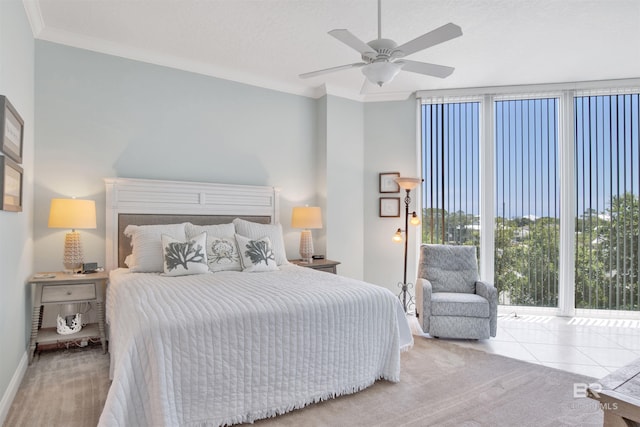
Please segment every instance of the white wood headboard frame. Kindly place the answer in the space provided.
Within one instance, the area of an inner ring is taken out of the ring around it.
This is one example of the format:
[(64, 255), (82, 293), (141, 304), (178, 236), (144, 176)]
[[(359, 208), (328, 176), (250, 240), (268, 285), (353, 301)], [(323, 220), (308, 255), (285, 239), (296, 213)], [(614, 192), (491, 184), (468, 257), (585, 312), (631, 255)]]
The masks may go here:
[(271, 216), (271, 223), (279, 223), (279, 191), (276, 187), (223, 184), (196, 182), (119, 178), (106, 178), (106, 213), (105, 222), (106, 258), (105, 268), (110, 270), (118, 267), (118, 214), (168, 214), (260, 216)]

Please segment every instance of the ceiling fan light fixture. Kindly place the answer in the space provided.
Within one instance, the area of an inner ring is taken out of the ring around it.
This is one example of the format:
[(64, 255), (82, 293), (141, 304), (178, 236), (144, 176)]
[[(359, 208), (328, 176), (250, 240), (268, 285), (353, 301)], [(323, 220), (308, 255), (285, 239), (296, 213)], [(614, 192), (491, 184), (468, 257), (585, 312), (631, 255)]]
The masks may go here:
[(374, 62), (363, 67), (362, 72), (369, 81), (381, 87), (385, 84), (391, 82), (400, 71), (404, 64), (397, 62)]
[(462, 30), (458, 25), (451, 23), (446, 24), (437, 28), (401, 45), (390, 39), (382, 39), (381, 22), (381, 0), (378, 0), (378, 38), (366, 43), (346, 29), (336, 29), (329, 31), (329, 35), (360, 53), (362, 62), (334, 67), (301, 74), (301, 78), (313, 77), (351, 68), (361, 68), (365, 78), (362, 88), (361, 95), (369, 82), (381, 87), (392, 81), (401, 70), (433, 77), (444, 78), (448, 76), (453, 72), (455, 68), (434, 64), (410, 60), (394, 61), (447, 41), (462, 35)]

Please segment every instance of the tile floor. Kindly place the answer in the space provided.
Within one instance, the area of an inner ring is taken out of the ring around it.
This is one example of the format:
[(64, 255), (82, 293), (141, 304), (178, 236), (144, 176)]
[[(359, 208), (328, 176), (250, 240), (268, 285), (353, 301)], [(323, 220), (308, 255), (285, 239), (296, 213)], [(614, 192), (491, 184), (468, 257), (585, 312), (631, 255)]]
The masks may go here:
[[(543, 315), (517, 314), (499, 311), (497, 336), (488, 340), (473, 341), (469, 340), (450, 340), (458, 345), (471, 347), (488, 352), (560, 369), (597, 378), (601, 378), (640, 357), (640, 320), (602, 319), (588, 317), (562, 317)], [(417, 321), (414, 317), (410, 322), (415, 335), (421, 335)]]

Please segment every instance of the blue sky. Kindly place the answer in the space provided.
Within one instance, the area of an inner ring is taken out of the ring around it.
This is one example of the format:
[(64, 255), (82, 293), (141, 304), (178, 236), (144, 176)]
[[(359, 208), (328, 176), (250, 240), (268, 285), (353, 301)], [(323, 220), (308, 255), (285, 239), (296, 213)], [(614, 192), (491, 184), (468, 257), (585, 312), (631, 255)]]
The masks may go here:
[[(559, 216), (558, 136), (558, 99), (543, 99), (495, 101), (496, 211), (497, 216), (516, 217)], [(602, 213), (608, 205), (612, 194), (640, 193), (640, 145), (638, 139), (639, 95), (575, 97), (576, 175), (577, 211), (580, 215), (590, 207)], [(431, 206), (431, 200), (442, 200), (442, 161), (446, 172), (444, 176), (445, 208), (449, 212), (461, 210), (468, 213), (478, 214), (479, 181), (478, 168), (479, 114), (480, 104), (476, 102), (439, 105), (422, 105), (423, 141), (433, 139), (440, 142), (443, 134), (446, 142), (444, 153), (439, 145), (426, 144), (423, 162), (423, 175), (425, 179), (423, 198), (426, 206)]]

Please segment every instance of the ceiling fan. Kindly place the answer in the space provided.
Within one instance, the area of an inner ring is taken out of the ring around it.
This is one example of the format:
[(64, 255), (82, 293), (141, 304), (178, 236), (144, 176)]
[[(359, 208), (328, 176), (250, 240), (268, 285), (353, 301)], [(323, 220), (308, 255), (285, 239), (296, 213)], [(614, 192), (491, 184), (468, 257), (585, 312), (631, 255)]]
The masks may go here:
[(346, 29), (332, 29), (328, 34), (361, 53), (362, 62), (353, 63), (310, 72), (298, 75), (302, 78), (309, 78), (351, 68), (361, 68), (367, 80), (381, 87), (392, 80), (402, 70), (442, 78), (449, 76), (455, 68), (435, 64), (399, 59), (417, 52), (447, 41), (462, 35), (462, 29), (457, 25), (449, 23), (416, 38), (399, 46), (393, 40), (381, 38), (381, 0), (378, 0), (378, 38), (367, 43), (362, 41)]

